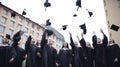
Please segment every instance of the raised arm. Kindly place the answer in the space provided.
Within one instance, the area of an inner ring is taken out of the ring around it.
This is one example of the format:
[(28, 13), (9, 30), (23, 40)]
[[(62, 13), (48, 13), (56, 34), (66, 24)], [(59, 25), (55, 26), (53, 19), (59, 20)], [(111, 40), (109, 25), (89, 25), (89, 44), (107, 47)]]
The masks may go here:
[(97, 46), (97, 36), (94, 34), (92, 38), (93, 46), (95, 49)]
[(46, 36), (47, 30), (45, 29), (43, 35), (42, 34), (41, 46), (42, 50), (47, 43)]
[(10, 51), (9, 49), (11, 56), (12, 54), (12, 56), (9, 61), (11, 64), (13, 62), (17, 55), (16, 51), (15, 51), (14, 47), (10, 46)]
[(107, 47), (108, 43), (108, 39), (106, 35), (104, 33), (102, 29), (101, 28), (101, 32), (103, 35), (103, 41), (102, 39), (103, 45)]
[(30, 36), (29, 36), (25, 44), (25, 52), (27, 53), (29, 50), (31, 42), (32, 37)]
[(82, 39), (80, 40), (81, 39), (77, 36), (78, 39), (81, 46), (84, 48), (86, 47), (86, 41), (84, 40), (83, 33), (81, 33)]
[(72, 34), (70, 33), (69, 32), (70, 36), (70, 44), (73, 49), (75, 46), (75, 45), (72, 38)]

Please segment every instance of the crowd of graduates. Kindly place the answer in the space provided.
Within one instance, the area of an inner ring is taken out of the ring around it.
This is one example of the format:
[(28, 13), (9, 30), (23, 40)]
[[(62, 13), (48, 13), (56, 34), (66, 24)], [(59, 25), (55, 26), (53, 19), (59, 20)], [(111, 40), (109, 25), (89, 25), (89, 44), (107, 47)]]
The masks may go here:
[[(92, 48), (90, 43), (85, 41), (84, 37), (84, 33), (81, 33), (82, 38), (81, 39), (77, 36), (78, 39), (81, 47), (79, 47), (78, 43), (72, 39), (72, 33), (69, 33), (70, 39), (70, 46), (73, 48), (69, 49), (68, 43), (66, 42), (63, 43), (63, 46), (58, 53), (55, 48), (52, 47), (53, 43), (54, 42), (50, 39), (49, 38), (54, 32), (50, 31), (52, 30), (45, 29), (43, 33), (41, 41), (39, 41), (35, 42), (34, 38), (30, 35), (27, 40), (25, 44), (25, 49), (23, 49), (20, 47), (19, 46), (19, 42), (23, 33), (23, 31), (20, 31), (15, 34), (14, 35), (12, 39), (12, 43), (9, 43), (9, 42), (8, 38), (3, 38), (3, 40), (1, 44), (0, 45), (0, 67), (22, 67), (22, 64), (25, 59), (26, 61), (26, 67), (120, 67), (120, 49), (118, 45), (118, 44), (115, 43), (114, 38), (113, 40), (111, 36), (109, 42), (107, 37), (102, 30), (99, 31), (103, 34), (103, 39), (97, 38), (98, 37), (94, 34), (92, 38), (92, 44), (93, 48)], [(40, 47), (37, 46), (39, 45)]]

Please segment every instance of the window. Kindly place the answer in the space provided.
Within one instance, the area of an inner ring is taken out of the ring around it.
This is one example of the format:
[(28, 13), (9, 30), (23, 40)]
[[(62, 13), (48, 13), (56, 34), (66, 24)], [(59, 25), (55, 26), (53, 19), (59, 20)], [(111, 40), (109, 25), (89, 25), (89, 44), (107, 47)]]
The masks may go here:
[(34, 35), (34, 31), (31, 31), (31, 34)]
[(40, 29), (41, 28), (37, 27), (37, 31), (40, 31)]
[(106, 14), (106, 16), (108, 16), (108, 12), (109, 11), (105, 10)]
[(29, 26), (29, 22), (27, 20), (25, 23), (26, 26)]
[(39, 38), (39, 33), (37, 33), (36, 36), (37, 37)]
[(15, 23), (14, 21), (10, 21), (9, 25), (12, 27), (14, 27)]
[(5, 29), (5, 26), (0, 25), (0, 33), (4, 33)]
[(5, 24), (7, 20), (7, 18), (3, 17), (1, 18), (1, 22)]
[(104, 6), (106, 6), (106, 1), (104, 0)]
[(24, 35), (23, 39), (25, 43), (26, 41), (28, 37), (29, 36), (25, 35)]
[(118, 0), (118, 5), (120, 9), (120, 0)]
[(18, 22), (20, 22), (24, 21), (23, 20), (20, 16), (18, 20), (20, 21)]
[(25, 32), (28, 33), (28, 28), (25, 27)]
[(0, 43), (2, 43), (3, 36), (0, 35)]
[(33, 23), (32, 26), (33, 30), (35, 26)]
[(22, 30), (22, 25), (18, 24), (18, 30)]
[(10, 29), (9, 30), (9, 35), (12, 36), (14, 32), (14, 30)]
[(4, 9), (2, 13), (5, 15), (9, 14), (8, 13), (8, 10)]

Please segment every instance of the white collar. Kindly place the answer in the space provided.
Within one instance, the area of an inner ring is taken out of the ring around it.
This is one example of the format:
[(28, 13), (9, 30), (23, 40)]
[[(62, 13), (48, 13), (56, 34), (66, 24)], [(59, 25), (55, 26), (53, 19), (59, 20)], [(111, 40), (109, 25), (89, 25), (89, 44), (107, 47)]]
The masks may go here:
[(68, 48), (63, 48), (63, 50), (68, 50)]
[(110, 45), (111, 46), (115, 44), (113, 43), (112, 43), (108, 45)]
[(4, 44), (0, 45), (5, 47), (6, 46), (10, 46), (7, 44)]

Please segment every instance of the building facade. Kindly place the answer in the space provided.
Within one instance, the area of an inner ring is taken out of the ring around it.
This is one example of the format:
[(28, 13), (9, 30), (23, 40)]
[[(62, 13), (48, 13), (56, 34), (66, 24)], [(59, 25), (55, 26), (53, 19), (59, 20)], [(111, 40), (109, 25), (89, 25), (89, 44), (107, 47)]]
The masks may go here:
[[(120, 36), (119, 38), (120, 32), (120, 28), (119, 30), (120, 24), (120, 0), (103, 0), (104, 4), (105, 11), (106, 15), (106, 19), (108, 27), (109, 37), (110, 35), (111, 34), (116, 43), (119, 44), (120, 47)], [(118, 27), (118, 30), (116, 31), (112, 29), (111, 28), (112, 25), (114, 25)]]
[[(6, 36), (6, 34), (9, 34), (11, 37), (12, 38), (14, 34), (20, 30), (22, 30), (26, 32), (23, 34), (20, 42), (20, 46), (24, 48), (24, 45), (29, 35), (33, 35), (32, 36), (36, 41), (41, 40), (42, 35), (43, 33), (44, 27), (43, 27), (37, 23), (36, 23), (28, 18), (27, 18), (13, 10), (9, 8), (1, 3), (0, 4), (0, 43), (2, 42), (2, 38)], [(64, 40), (64, 39), (63, 35), (62, 35), (57, 31), (55, 31), (55, 33), (58, 32), (57, 33), (61, 35), (59, 36), (57, 36), (57, 34), (52, 35), (51, 38), (54, 42), (54, 45), (53, 46), (58, 50), (62, 47), (62, 43)], [(59, 40), (61, 42), (56, 42)], [(62, 39), (58, 38), (61, 37), (62, 37)]]

